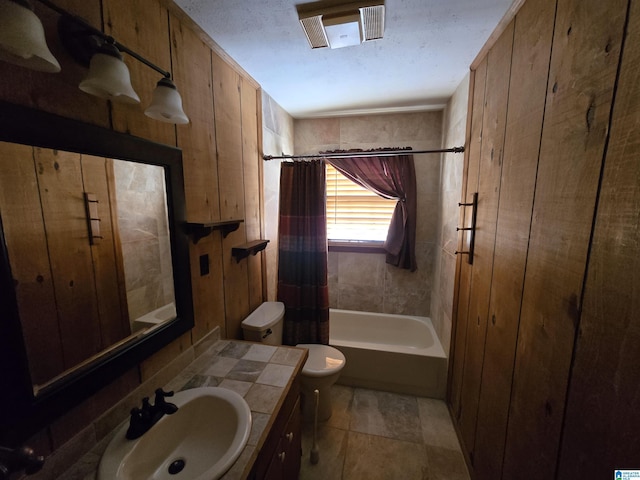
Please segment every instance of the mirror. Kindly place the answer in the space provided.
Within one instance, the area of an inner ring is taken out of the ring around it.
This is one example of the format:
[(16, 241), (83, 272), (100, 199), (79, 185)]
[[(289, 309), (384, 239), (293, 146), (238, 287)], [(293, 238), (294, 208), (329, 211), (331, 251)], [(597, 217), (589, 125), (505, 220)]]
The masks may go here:
[(9, 104), (0, 104), (0, 217), (2, 293), (0, 308), (8, 314), (7, 322), (2, 321), (0, 347), (9, 350), (0, 360), (18, 367), (5, 388), (12, 389), (10, 415), (0, 412), (3, 429), (11, 427), (15, 432), (32, 431), (92, 393), (118, 375), (193, 326), (187, 238), (181, 229), (184, 222), (184, 192), (180, 150), (71, 120)]

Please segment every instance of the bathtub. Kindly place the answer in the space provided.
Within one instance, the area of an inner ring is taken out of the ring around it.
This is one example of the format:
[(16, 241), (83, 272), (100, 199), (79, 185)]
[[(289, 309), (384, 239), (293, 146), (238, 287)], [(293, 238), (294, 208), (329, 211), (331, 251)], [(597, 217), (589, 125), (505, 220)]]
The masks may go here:
[(136, 319), (132, 323), (132, 332), (134, 333), (144, 329), (150, 329), (169, 320), (176, 318), (177, 314), (175, 304), (171, 302)]
[(346, 363), (337, 383), (352, 386), (443, 399), (445, 395), (447, 374), (447, 358), (433, 327), (429, 317), (385, 314), (334, 309), (330, 309), (330, 344), (340, 350), (346, 356)]

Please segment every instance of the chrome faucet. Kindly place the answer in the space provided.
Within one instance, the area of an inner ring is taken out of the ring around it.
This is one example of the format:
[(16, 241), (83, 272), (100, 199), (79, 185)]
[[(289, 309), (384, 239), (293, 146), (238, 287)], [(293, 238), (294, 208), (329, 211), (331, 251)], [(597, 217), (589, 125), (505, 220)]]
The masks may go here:
[(165, 392), (159, 387), (155, 392), (154, 404), (151, 405), (148, 397), (144, 397), (142, 401), (142, 408), (133, 408), (130, 413), (130, 424), (126, 434), (126, 438), (132, 440), (140, 437), (145, 433), (165, 415), (169, 415), (174, 413), (179, 409), (176, 405), (166, 402), (165, 398), (175, 395), (173, 391)]
[(23, 470), (28, 475), (38, 472), (44, 464), (44, 457), (36, 455), (32, 448), (26, 446), (15, 449), (0, 447), (0, 480), (8, 480), (11, 474)]

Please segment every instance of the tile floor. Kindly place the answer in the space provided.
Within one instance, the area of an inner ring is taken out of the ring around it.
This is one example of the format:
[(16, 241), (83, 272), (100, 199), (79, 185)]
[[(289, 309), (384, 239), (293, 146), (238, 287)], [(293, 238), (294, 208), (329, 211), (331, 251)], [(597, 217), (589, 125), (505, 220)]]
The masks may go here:
[(301, 480), (470, 480), (445, 402), (438, 400), (337, 385), (333, 386), (333, 413), (329, 421), (319, 424), (317, 439), (320, 461), (315, 465), (310, 464), (310, 452), (312, 445), (312, 424), (303, 425)]

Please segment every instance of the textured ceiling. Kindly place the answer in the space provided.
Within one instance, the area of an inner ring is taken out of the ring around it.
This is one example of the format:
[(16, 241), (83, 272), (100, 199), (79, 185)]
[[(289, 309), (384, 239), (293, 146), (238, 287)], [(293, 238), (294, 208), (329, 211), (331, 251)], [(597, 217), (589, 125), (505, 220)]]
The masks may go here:
[(197, 23), (289, 113), (296, 118), (364, 113), (377, 113), (434, 109), (442, 107), (468, 71), (469, 66), (513, 0), (385, 0), (385, 31), (383, 39), (340, 49), (311, 49), (298, 20), (296, 5), (308, 2), (292, 0), (174, 0), (178, 5)]

